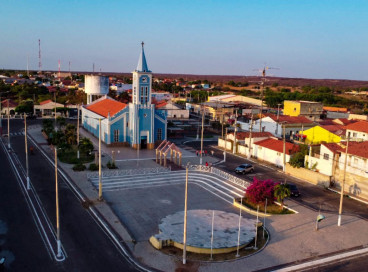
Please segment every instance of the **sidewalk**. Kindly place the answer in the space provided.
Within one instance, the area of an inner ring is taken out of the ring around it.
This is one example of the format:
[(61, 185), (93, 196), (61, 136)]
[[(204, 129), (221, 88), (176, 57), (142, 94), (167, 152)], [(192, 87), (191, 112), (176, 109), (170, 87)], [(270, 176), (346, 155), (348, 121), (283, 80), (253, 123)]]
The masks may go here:
[[(291, 201), (285, 201), (289, 207), (298, 211), (299, 214), (273, 216), (266, 218), (266, 227), (270, 234), (270, 242), (263, 250), (252, 256), (236, 260), (216, 263), (206, 262), (201, 263), (189, 261), (187, 266), (181, 265), (181, 260), (164, 254), (152, 247), (148, 241), (136, 242), (114, 213), (108, 202), (96, 202), (98, 193), (91, 183), (87, 180), (87, 171), (81, 172), (74, 172), (71, 165), (60, 163), (61, 167), (68, 176), (73, 178), (73, 182), (85, 198), (93, 201), (95, 208), (122, 239), (134, 258), (147, 266), (163, 271), (174, 271), (179, 268), (196, 271), (246, 271), (267, 270), (267, 268), (281, 266), (285, 264), (299, 263), (307, 260), (316, 259), (321, 255), (332, 254), (368, 244), (368, 222), (353, 216), (342, 216), (342, 227), (337, 227), (337, 216), (334, 212), (324, 214), (326, 218), (319, 225), (320, 229), (315, 232), (315, 221), (318, 213)], [(111, 150), (120, 150), (117, 159), (117, 166), (122, 169), (160, 167), (153, 159), (155, 155), (155, 150), (141, 150), (138, 161), (137, 151), (129, 148), (111, 148), (103, 145), (104, 162), (110, 159)], [(38, 130), (33, 130), (28, 133), (40, 146), (47, 154), (52, 155), (50, 147), (45, 145), (46, 141)], [(183, 150), (183, 165), (189, 162), (195, 164), (200, 160), (195, 154), (187, 150)], [(215, 157), (208, 156), (203, 158), (203, 161), (209, 160), (218, 161)], [(85, 134), (96, 144), (96, 139), (90, 135)]]

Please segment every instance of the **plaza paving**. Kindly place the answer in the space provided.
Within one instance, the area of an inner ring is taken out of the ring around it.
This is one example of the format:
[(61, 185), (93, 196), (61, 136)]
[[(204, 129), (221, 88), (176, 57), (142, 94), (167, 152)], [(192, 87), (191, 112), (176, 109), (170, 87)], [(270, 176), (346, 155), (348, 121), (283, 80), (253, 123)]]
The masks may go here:
[[(260, 252), (247, 258), (232, 261), (212, 263), (208, 262), (195, 264), (192, 269), (200, 271), (250, 271), (261, 270), (280, 265), (315, 259), (322, 255), (331, 254), (351, 249), (355, 247), (368, 245), (368, 222), (353, 216), (343, 216), (342, 227), (337, 227), (337, 213), (325, 213), (326, 219), (320, 223), (320, 229), (315, 232), (315, 220), (318, 213), (291, 201), (285, 201), (289, 206), (299, 212), (296, 214), (288, 215), (272, 216), (266, 219), (266, 227), (270, 234), (269, 244)], [(179, 173), (177, 179), (155, 180), (162, 184), (148, 184), (154, 176), (148, 174), (144, 180), (137, 182), (145, 185), (140, 187), (127, 185), (128, 181), (110, 190), (106, 187), (103, 196), (106, 201), (95, 205), (101, 214), (120, 235), (135, 257), (144, 264), (162, 271), (174, 271), (179, 267), (184, 268), (179, 259), (166, 255), (155, 249), (148, 242), (149, 237), (158, 232), (158, 225), (161, 219), (168, 215), (183, 210), (184, 204), (184, 184), (185, 180)], [(218, 190), (210, 188), (211, 179), (202, 183), (194, 181), (190, 182), (188, 209), (197, 209), (220, 210), (230, 212), (238, 212), (229, 202), (225, 195), (218, 193), (219, 188), (214, 185)], [(121, 150), (117, 159), (119, 170), (139, 168), (152, 168), (159, 167), (153, 159), (155, 155), (154, 151), (141, 150), (137, 161), (137, 152), (129, 148), (111, 148), (104, 146), (105, 155), (103, 159), (103, 165), (108, 161), (112, 150)], [(87, 172), (76, 173), (71, 170), (72, 166), (60, 163), (61, 167), (73, 180), (76, 185), (89, 199), (97, 199), (97, 191), (93, 179), (88, 180)], [(43, 149), (51, 155), (51, 149), (47, 146), (39, 130), (35, 129), (29, 132), (36, 142), (40, 143)], [(183, 150), (183, 164), (187, 163), (198, 164), (199, 158), (189, 150)], [(215, 158), (209, 156), (205, 158), (210, 162), (216, 162)], [(236, 194), (221, 189), (231, 196)], [(131, 176), (132, 185), (137, 177)], [(246, 213), (245, 217), (256, 218)], [(136, 239), (135, 244), (131, 239)], [(103, 186), (109, 186), (108, 182)], [(163, 172), (162, 177), (166, 177)], [(189, 262), (188, 266), (193, 265)]]

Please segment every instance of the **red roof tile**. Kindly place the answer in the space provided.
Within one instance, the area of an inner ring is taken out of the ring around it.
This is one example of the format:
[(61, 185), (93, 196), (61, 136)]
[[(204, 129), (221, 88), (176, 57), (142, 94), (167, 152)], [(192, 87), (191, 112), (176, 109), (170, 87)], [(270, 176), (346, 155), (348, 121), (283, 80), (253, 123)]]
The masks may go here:
[(122, 103), (118, 101), (111, 99), (107, 98), (100, 101), (94, 103), (86, 107), (87, 109), (100, 115), (108, 118), (108, 114), (110, 113), (110, 116), (113, 116), (127, 106), (127, 104)]
[[(359, 157), (368, 158), (368, 141), (364, 141), (366, 142), (349, 142), (348, 153), (349, 154), (354, 155)], [(345, 150), (346, 149), (343, 149), (343, 153)]]
[[(9, 99), (9, 107), (17, 107), (18, 105), (18, 103), (17, 103), (11, 99)], [(1, 102), (2, 103), (2, 107), (5, 108), (8, 106), (8, 100), (6, 99)]]
[(351, 124), (350, 124), (345, 127), (347, 130), (351, 130), (355, 131), (364, 132), (368, 133), (368, 122), (366, 121), (358, 121), (358, 122)]
[[(270, 137), (274, 136), (271, 134), (273, 133), (268, 132), (252, 132), (252, 138)], [(237, 132), (236, 135), (237, 140), (244, 140), (245, 138), (249, 138), (250, 134), (250, 132)], [(234, 134), (234, 132), (230, 132), (227, 134)]]
[(322, 145), (326, 146), (328, 149), (334, 153), (337, 153), (337, 151), (344, 151), (345, 149), (338, 144), (336, 143), (322, 143)]
[(340, 112), (347, 113), (348, 109), (347, 108), (331, 107), (324, 106), (323, 109), (324, 110), (334, 112)]
[(290, 124), (303, 123), (309, 123), (307, 124), (313, 123), (312, 121), (307, 118), (303, 116), (296, 116), (298, 117), (283, 115), (279, 115), (279, 117), (277, 120), (277, 115), (273, 114), (264, 114), (264, 115), (269, 117), (273, 119), (276, 123), (277, 121), (281, 123), (282, 122)]
[(329, 131), (330, 132), (334, 133), (338, 133), (340, 132), (341, 134), (345, 134), (345, 126), (341, 125), (340, 125), (334, 124), (336, 125), (321, 125), (319, 126)]
[(40, 102), (40, 105), (43, 105), (48, 103), (53, 102), (50, 98), (49, 100), (47, 100)]
[(166, 101), (162, 101), (158, 102), (156, 105), (155, 103), (155, 108), (157, 109), (163, 107), (167, 105)]
[[(283, 141), (271, 138), (269, 139), (267, 139), (256, 142), (253, 144), (260, 146), (273, 150), (278, 152), (283, 153)], [(288, 142), (286, 142), (285, 145), (285, 150), (286, 154), (290, 155), (298, 151), (299, 151), (299, 146)]]

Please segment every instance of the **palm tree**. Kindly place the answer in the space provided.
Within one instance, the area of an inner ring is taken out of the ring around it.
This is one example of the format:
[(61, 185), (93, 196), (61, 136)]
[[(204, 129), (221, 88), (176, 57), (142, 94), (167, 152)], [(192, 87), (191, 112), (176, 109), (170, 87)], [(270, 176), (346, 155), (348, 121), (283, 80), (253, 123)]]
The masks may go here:
[(284, 205), (284, 198), (289, 197), (291, 193), (290, 189), (288, 184), (284, 183), (285, 184), (280, 184), (276, 185), (274, 191), (274, 195), (277, 199), (277, 201), (281, 203), (281, 209), (283, 209)]

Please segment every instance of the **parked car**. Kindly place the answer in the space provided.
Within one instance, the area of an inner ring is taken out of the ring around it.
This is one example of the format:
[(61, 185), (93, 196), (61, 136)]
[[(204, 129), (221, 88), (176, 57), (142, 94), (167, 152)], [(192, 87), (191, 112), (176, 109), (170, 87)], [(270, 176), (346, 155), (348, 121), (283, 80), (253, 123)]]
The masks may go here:
[(290, 191), (290, 195), (296, 197), (300, 196), (300, 193), (296, 185), (292, 184), (288, 184)]
[(244, 174), (249, 173), (254, 171), (254, 167), (250, 164), (243, 164), (239, 165), (235, 170), (235, 173), (240, 174)]

